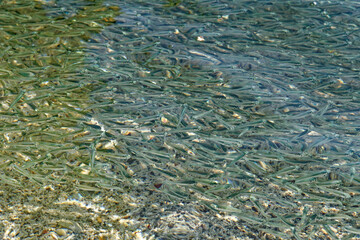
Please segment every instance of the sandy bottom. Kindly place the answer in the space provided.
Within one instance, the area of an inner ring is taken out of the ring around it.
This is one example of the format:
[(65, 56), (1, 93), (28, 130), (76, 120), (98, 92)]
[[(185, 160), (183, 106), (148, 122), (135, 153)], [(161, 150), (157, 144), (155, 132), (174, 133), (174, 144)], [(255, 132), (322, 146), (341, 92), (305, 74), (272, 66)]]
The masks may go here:
[(70, 182), (66, 184), (39, 186), (27, 180), (23, 180), (21, 188), (7, 185), (0, 185), (0, 235), (4, 239), (255, 239), (259, 237), (244, 224), (238, 221), (235, 216), (230, 216), (220, 213), (213, 213), (195, 202), (190, 203), (182, 202), (172, 202), (162, 193), (154, 189), (137, 186), (128, 192), (121, 192), (109, 191), (98, 193), (76, 191), (76, 183)]

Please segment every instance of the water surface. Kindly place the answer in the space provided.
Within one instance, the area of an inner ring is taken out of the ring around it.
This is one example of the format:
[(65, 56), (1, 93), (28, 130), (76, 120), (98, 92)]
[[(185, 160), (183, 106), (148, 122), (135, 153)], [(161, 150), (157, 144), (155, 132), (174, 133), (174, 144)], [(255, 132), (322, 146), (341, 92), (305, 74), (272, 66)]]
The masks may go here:
[[(17, 195), (9, 189), (25, 189), (34, 184), (38, 188), (31, 193), (47, 196), (50, 200), (42, 203), (24, 195), (24, 202), (51, 208), (54, 201), (62, 206), (64, 199), (87, 200), (106, 207), (102, 210), (77, 208), (83, 215), (82, 221), (75, 221), (69, 216), (43, 218), (44, 222), (55, 221), (55, 225), (45, 225), (47, 233), (38, 227), (32, 227), (44, 236), (56, 228), (67, 228), (71, 235), (86, 238), (85, 232), (95, 228), (99, 235), (103, 226), (125, 238), (131, 238), (122, 224), (113, 218), (116, 214), (130, 213), (124, 202), (125, 194), (138, 200), (138, 204), (129, 215), (141, 223), (137, 226), (144, 235), (167, 239), (213, 239), (233, 236), (259, 238), (267, 234), (272, 237), (305, 239), (359, 237), (357, 217), (359, 196), (359, 108), (359, 51), (360, 4), (355, 1), (151, 1), (68, 1), (2, 2), (2, 20), (1, 111), (2, 125), (1, 180), (4, 187), (4, 224), (12, 210), (5, 206), (13, 204), (10, 196)], [(10, 227), (6, 226), (2, 232), (27, 235), (16, 228), (25, 218)], [(218, 212), (232, 220), (213, 220)], [(103, 219), (90, 223), (86, 218)], [(183, 228), (173, 226), (174, 221)]]

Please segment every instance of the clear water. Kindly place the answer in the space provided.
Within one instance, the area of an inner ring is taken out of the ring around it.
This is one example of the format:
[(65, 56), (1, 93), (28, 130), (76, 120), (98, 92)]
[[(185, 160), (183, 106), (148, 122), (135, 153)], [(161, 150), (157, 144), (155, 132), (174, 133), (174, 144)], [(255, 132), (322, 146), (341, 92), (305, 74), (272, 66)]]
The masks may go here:
[[(360, 37), (359, 25), (360, 4), (355, 1), (182, 1), (177, 4), (170, 1), (126, 1), (119, 3), (122, 13), (114, 24), (101, 33), (94, 44), (101, 47), (102, 56), (95, 57), (95, 66), (104, 72), (104, 79), (108, 79), (107, 101), (103, 101), (104, 92), (94, 93), (92, 98), (97, 102), (113, 102), (94, 115), (105, 127), (125, 135), (123, 141), (130, 159), (129, 163), (143, 186), (159, 185), (163, 193), (178, 199), (201, 202), (211, 208), (237, 212), (218, 203), (219, 198), (231, 201), (230, 207), (243, 210), (243, 204), (256, 207), (246, 196), (251, 196), (260, 202), (268, 201), (285, 209), (277, 210), (292, 222), (286, 227), (295, 227), (302, 209), (309, 201), (317, 207), (311, 208), (313, 216), (321, 213), (314, 209), (333, 204), (341, 208), (345, 199), (355, 204), (352, 191), (358, 192), (359, 176), (359, 74), (360, 66), (359, 49)], [(267, 216), (264, 212), (253, 219), (241, 218), (246, 222), (262, 225), (262, 231), (284, 223), (278, 218)], [(306, 228), (297, 226), (294, 233), (297, 237)], [(296, 200), (286, 200), (286, 190), (295, 196)], [(269, 184), (280, 185), (280, 191), (269, 189)], [(194, 191), (203, 196), (202, 201), (192, 195)], [(351, 219), (345, 225), (351, 229), (354, 223)], [(318, 231), (306, 229), (308, 235)]]
[[(83, 229), (90, 224), (99, 234), (104, 226), (109, 230), (123, 231), (123, 226), (110, 218), (119, 212), (120, 205), (110, 201), (126, 192), (141, 202), (129, 216), (147, 222), (138, 229), (160, 239), (225, 239), (240, 233), (233, 226), (236, 222), (222, 225), (222, 232), (214, 227), (204, 227), (217, 212), (235, 216), (242, 236), (256, 238), (267, 235), (285, 238), (310, 239), (359, 237), (358, 210), (360, 178), (359, 174), (360, 86), (359, 82), (360, 60), (360, 4), (356, 1), (243, 1), (239, 0), (195, 1), (117, 1), (100, 1), (40, 1), (36, 3), (3, 1), (1, 35), (2, 64), (0, 68), (2, 133), (1, 186), (7, 186), (1, 195), (3, 216), (0, 220), (5, 227), (0, 234), (30, 236), (20, 226), (27, 224), (44, 235), (62, 226), (75, 236), (86, 238), (72, 217), (54, 216), (42, 218), (46, 230), (29, 221), (38, 213), (7, 207), (22, 202), (49, 208), (60, 199), (92, 200), (106, 208), (80, 210)], [(165, 214), (174, 211), (178, 225), (185, 218), (189, 227), (179, 232), (173, 231), (155, 207), (159, 203)], [(190, 209), (203, 209), (201, 223), (186, 216)], [(112, 223), (97, 219), (92, 211), (103, 211), (101, 217)], [(18, 216), (21, 220), (7, 222), (11, 214)], [(41, 201), (26, 194), (44, 196)], [(89, 211), (95, 222), (89, 223)], [(57, 218), (57, 225), (48, 223)]]

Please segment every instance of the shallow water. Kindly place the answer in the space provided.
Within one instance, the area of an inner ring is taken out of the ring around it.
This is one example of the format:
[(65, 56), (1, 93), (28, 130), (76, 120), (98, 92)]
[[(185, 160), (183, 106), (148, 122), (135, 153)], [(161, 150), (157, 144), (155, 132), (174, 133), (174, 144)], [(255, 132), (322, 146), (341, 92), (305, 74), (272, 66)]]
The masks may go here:
[[(321, 227), (309, 228), (297, 225), (303, 207), (310, 202), (318, 206), (311, 209), (315, 225), (324, 220), (336, 225), (331, 216), (317, 219), (322, 207), (330, 205), (342, 208), (344, 203), (350, 201), (353, 207), (358, 195), (357, 187), (359, 183), (359, 58), (359, 23), (360, 5), (355, 1), (198, 1), (182, 1), (178, 3), (151, 1), (125, 1), (119, 5), (122, 11), (115, 24), (109, 27), (98, 36), (95, 44), (106, 54), (96, 58), (96, 66), (101, 69), (108, 80), (106, 87), (107, 101), (114, 101), (94, 115), (105, 127), (124, 135), (122, 140), (130, 157), (129, 164), (144, 185), (153, 183), (171, 197), (184, 200), (199, 201), (213, 209), (226, 209), (230, 212), (244, 211), (244, 206), (256, 208), (252, 223), (259, 224), (261, 231), (288, 223), (282, 229), (294, 229), (294, 237), (315, 235)], [(268, 213), (269, 207), (264, 202), (282, 206), (278, 213)], [(102, 88), (99, 93), (93, 93), (93, 99), (97, 102), (103, 102), (104, 92)], [(348, 228), (355, 227), (354, 222), (342, 216)], [(220, 203), (223, 199), (231, 201), (225, 206)], [(245, 221), (249, 220), (238, 214), (239, 218)], [(261, 211), (261, 203), (267, 206)], [(278, 215), (280, 211), (287, 220)]]
[[(144, 189), (139, 195), (152, 190), (172, 202), (197, 203), (214, 212), (225, 212), (236, 217), (258, 237), (266, 235), (309, 239), (323, 237), (359, 237), (358, 224), (359, 176), (360, 44), (359, 18), (360, 6), (356, 1), (177, 1), (152, 1), (107, 1), (103, 10), (101, 2), (76, 1), (44, 2), (41, 18), (26, 23), (34, 32), (23, 32), (22, 27), (11, 27), (9, 22), (2, 25), (6, 32), (2, 37), (5, 63), (2, 67), (2, 113), (4, 131), (2, 165), (7, 167), (2, 178), (6, 184), (21, 186), (21, 177), (27, 177), (41, 186), (55, 182), (63, 184), (73, 180), (79, 192), (123, 191), (127, 188)], [(24, 12), (10, 8), (8, 12), (18, 21)], [(38, 52), (24, 51), (30, 43)], [(48, 30), (40, 20), (60, 31)], [(173, 238), (187, 238), (182, 235), (173, 233)], [(167, 234), (156, 232), (156, 237), (163, 237)], [(48, 46), (50, 50), (41, 50), (43, 45)], [(198, 239), (207, 239), (199, 232)], [(68, 198), (79, 194), (70, 192)], [(15, 31), (18, 37), (11, 36)]]

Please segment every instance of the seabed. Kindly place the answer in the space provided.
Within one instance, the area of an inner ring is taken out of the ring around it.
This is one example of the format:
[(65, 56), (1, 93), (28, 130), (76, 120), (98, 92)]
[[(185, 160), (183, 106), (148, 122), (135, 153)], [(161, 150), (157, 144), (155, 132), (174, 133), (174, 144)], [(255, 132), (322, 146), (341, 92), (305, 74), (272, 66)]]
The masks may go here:
[(356, 1), (234, 1), (230, 0), (166, 1), (106, 1), (6, 0), (0, 2), (0, 234), (3, 239), (280, 239), (360, 239), (359, 204), (360, 177), (359, 173), (360, 57), (360, 4)]

